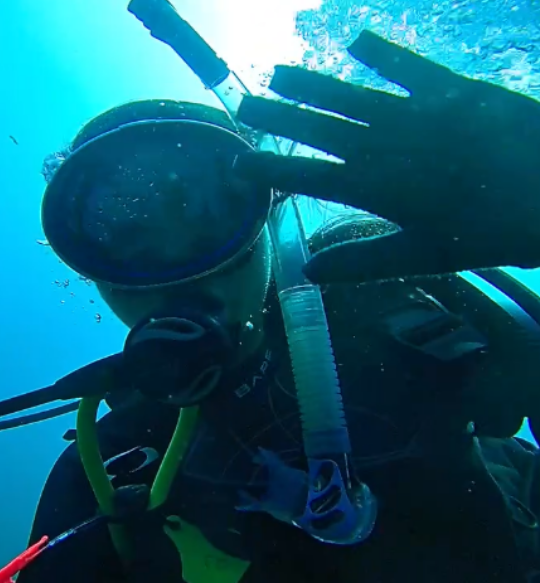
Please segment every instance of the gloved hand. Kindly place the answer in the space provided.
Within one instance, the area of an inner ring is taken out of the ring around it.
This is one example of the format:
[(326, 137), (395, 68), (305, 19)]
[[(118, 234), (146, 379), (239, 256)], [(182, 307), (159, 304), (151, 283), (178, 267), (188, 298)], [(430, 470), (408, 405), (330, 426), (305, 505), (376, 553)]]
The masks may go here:
[(343, 160), (344, 164), (322, 160), (257, 153), (245, 155), (237, 159), (236, 171), (245, 178), (262, 181), (278, 189), (354, 206), (391, 220), (402, 228), (396, 234), (338, 245), (316, 254), (306, 266), (306, 275), (316, 283), (355, 282), (434, 274), (506, 265), (525, 267), (540, 267), (540, 103), (528, 97), (482, 81), (467, 79), (440, 65), (365, 31), (349, 48), (351, 55), (410, 92), (410, 97), (405, 98), (351, 84), (300, 68), (278, 66), (269, 88), (286, 98), (345, 116), (350, 120), (258, 97), (245, 97), (238, 116), (247, 125), (318, 148)]

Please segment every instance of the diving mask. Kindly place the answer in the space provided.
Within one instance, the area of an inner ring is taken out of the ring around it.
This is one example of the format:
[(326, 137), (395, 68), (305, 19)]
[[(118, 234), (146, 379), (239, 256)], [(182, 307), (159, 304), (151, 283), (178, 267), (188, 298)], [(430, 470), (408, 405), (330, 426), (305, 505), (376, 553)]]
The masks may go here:
[(186, 119), (149, 119), (125, 124), (80, 143), (56, 169), (47, 187), (42, 204), (42, 222), (45, 235), (54, 251), (71, 269), (92, 280), (120, 288), (160, 286), (190, 281), (221, 270), (247, 254), (263, 231), (271, 205), (271, 190), (242, 182), (230, 172), (235, 156), (252, 148), (239, 134), (214, 124)]

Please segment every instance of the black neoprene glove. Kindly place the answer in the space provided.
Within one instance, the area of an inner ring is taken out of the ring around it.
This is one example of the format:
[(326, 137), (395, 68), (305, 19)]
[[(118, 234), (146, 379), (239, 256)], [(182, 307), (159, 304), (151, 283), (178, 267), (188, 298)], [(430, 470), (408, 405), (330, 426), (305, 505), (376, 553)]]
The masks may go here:
[(257, 153), (239, 157), (235, 168), (241, 176), (287, 191), (354, 206), (395, 222), (402, 230), (392, 235), (341, 244), (316, 254), (306, 267), (306, 275), (316, 283), (356, 282), (452, 272), (505, 265), (524, 267), (540, 267), (540, 103), (533, 99), (486, 82), (465, 78), (438, 64), (365, 31), (348, 49), (352, 56), (411, 93), (406, 98), (354, 85), (301, 68), (278, 66), (269, 88), (286, 98), (347, 117), (353, 121), (259, 97), (245, 97), (238, 116), (247, 125), (318, 148), (343, 160), (344, 164), (322, 160)]

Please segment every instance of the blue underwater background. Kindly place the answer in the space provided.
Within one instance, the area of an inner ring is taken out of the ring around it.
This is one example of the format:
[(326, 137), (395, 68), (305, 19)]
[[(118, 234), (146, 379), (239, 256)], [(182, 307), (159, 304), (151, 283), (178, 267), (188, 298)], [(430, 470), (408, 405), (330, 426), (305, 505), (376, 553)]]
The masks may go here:
[[(45, 184), (40, 172), (44, 157), (68, 144), (81, 125), (103, 111), (127, 101), (150, 98), (178, 99), (222, 107), (169, 48), (155, 40), (126, 9), (128, 0), (13, 0), (2, 4), (2, 34), (0, 38), (0, 166), (3, 178), (0, 196), (1, 301), (0, 340), (0, 398), (6, 398), (52, 384), (58, 378), (84, 364), (119, 350), (127, 333), (100, 298), (95, 288), (61, 263), (44, 241), (40, 223), (40, 203)], [(275, 63), (298, 64), (395, 91), (385, 81), (349, 60), (344, 47), (366, 26), (469, 75), (487, 78), (540, 98), (540, 2), (533, 0), (384, 1), (258, 0), (174, 0), (179, 12), (201, 33), (255, 93), (264, 94)], [(24, 549), (39, 495), (51, 466), (64, 447), (63, 433), (74, 426), (74, 413), (60, 418), (0, 433), (0, 566)], [(305, 207), (308, 231), (313, 230), (332, 209)], [(540, 294), (540, 272), (510, 271), (514, 276)], [(526, 427), (522, 436), (532, 439)]]

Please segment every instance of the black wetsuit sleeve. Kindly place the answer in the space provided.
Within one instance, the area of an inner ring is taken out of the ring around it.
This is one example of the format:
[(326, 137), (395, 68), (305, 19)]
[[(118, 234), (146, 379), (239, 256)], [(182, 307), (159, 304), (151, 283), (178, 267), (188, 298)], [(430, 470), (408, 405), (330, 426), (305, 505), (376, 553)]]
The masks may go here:
[[(112, 546), (106, 525), (102, 525), (82, 535), (63, 542), (58, 547), (45, 552), (23, 571), (18, 579), (19, 583), (105, 583), (109, 581), (121, 581), (118, 562)], [(46, 535), (52, 538), (77, 525), (95, 514), (97, 509), (96, 501), (80, 462), (76, 446), (72, 444), (61, 456), (56, 463), (48, 478), (39, 503), (30, 538), (30, 545)]]
[[(105, 583), (123, 581), (118, 557), (112, 545), (107, 526), (103, 524), (98, 527), (76, 536), (45, 552), (21, 573), (18, 583)], [(46, 535), (52, 538), (96, 515), (97, 503), (82, 466), (76, 445), (72, 443), (55, 464), (46, 482), (36, 513), (30, 539), (30, 545)], [(106, 460), (139, 446), (153, 447), (161, 454), (168, 443), (178, 414), (154, 405), (112, 411), (98, 422), (97, 433), (102, 457)], [(132, 483), (152, 483), (154, 472), (150, 467), (146, 475), (134, 474)]]

